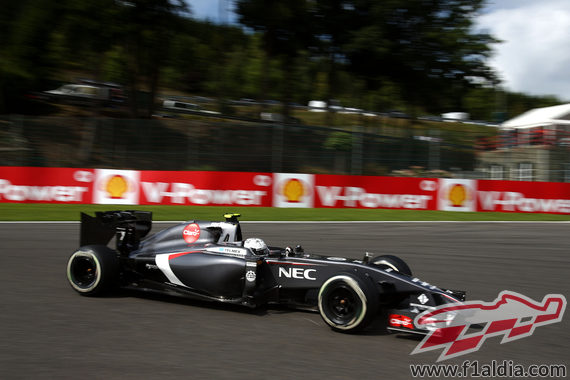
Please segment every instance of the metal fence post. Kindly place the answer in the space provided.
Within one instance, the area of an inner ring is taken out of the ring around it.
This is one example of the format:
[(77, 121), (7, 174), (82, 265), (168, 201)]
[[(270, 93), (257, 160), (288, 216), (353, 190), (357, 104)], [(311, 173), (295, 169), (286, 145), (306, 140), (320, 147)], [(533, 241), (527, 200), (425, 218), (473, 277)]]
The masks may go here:
[(283, 146), (284, 136), (284, 126), (280, 124), (273, 125), (272, 148), (272, 156), (271, 158), (272, 162), (271, 167), (273, 172), (277, 173), (282, 171)]
[(428, 143), (429, 145), (428, 169), (432, 170), (436, 170), (440, 169), (440, 130), (430, 130), (430, 138)]
[(352, 137), (352, 144), (351, 167), (351, 175), (362, 175), (362, 169), (363, 149), (362, 145), (363, 141), (362, 126), (353, 126)]

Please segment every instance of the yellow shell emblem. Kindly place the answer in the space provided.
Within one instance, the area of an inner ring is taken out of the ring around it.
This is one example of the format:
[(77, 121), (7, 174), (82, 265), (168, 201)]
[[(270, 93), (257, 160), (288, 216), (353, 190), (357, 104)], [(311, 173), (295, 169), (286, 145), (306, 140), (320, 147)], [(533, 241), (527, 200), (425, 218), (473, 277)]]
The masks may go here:
[(456, 184), (451, 187), (451, 188), (448, 196), (452, 206), (455, 207), (461, 207), (468, 198), (468, 197), (467, 191), (464, 185), (460, 184)]
[(116, 199), (123, 198), (124, 194), (128, 191), (128, 182), (123, 176), (117, 175), (113, 175), (107, 182), (105, 189), (111, 198)]
[(303, 195), (305, 195), (305, 190), (303, 185), (301, 181), (297, 179), (293, 178), (288, 180), (283, 187), (283, 194), (287, 199), (288, 202), (300, 202)]

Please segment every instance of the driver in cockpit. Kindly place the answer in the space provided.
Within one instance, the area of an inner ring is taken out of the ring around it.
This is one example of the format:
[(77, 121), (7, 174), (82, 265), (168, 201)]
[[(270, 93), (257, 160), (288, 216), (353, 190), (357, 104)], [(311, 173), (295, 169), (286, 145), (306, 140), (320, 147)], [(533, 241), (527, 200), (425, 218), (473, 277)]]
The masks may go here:
[(244, 247), (250, 249), (254, 254), (259, 256), (268, 255), (270, 252), (268, 247), (266, 244), (262, 239), (258, 238), (247, 238), (244, 243)]

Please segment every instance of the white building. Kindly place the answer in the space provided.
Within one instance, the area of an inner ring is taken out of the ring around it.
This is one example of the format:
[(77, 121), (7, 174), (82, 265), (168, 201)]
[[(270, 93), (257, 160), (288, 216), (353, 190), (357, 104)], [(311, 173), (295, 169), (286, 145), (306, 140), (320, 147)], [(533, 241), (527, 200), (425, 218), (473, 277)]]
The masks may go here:
[(541, 181), (570, 182), (570, 103), (555, 106), (532, 109), (501, 124), (499, 135), (495, 141), (488, 141), (480, 147), (480, 151), (478, 155), (478, 169), (487, 173), (490, 179)]

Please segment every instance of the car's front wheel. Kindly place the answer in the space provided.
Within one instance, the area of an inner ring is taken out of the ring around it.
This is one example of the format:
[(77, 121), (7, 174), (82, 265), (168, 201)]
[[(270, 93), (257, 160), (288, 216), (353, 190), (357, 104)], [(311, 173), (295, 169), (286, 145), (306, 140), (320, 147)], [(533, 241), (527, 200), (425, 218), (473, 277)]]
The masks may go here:
[(105, 246), (93, 245), (81, 247), (70, 256), (67, 266), (67, 278), (73, 289), (83, 295), (99, 295), (114, 289), (118, 283), (119, 277), (119, 259), (116, 252)]
[(378, 295), (370, 282), (351, 273), (342, 273), (328, 279), (321, 287), (318, 296), (318, 307), (322, 318), (330, 327), (337, 331), (344, 332), (355, 332), (360, 330), (367, 326), (378, 312)]

